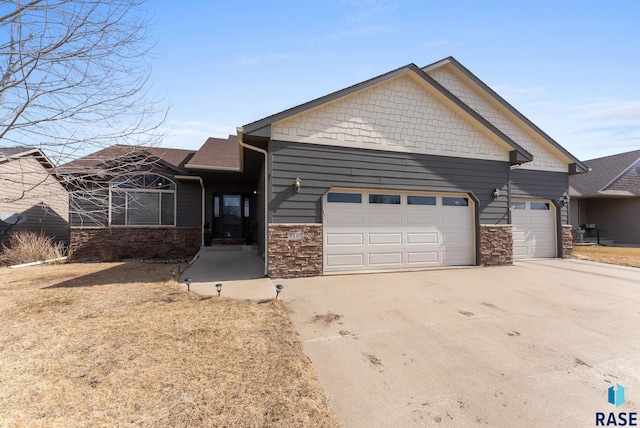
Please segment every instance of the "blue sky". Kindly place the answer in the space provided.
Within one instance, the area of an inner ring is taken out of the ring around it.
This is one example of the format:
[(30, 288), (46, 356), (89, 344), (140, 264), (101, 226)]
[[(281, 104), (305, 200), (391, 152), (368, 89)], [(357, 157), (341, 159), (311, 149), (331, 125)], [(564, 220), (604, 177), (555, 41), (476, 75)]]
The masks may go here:
[(640, 1), (467, 1), (299, 0), (295, 1), (193, 0), (183, 2), (150, 0), (148, 4), (152, 17), (151, 39), (157, 43), (152, 64), (152, 88), (171, 103), (163, 146), (196, 149), (210, 136), (222, 137), (251, 122), (410, 63), (423, 66), (449, 56), (453, 56), (581, 161), (640, 148)]

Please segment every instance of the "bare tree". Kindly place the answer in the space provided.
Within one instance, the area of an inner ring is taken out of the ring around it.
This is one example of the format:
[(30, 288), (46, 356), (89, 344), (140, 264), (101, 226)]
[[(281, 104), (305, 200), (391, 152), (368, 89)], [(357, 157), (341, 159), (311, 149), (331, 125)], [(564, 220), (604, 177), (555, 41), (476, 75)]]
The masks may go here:
[[(158, 99), (151, 97), (148, 89), (150, 44), (148, 40), (148, 16), (144, 9), (145, 0), (5, 0), (0, 3), (0, 151), (5, 147), (34, 147), (42, 150), (55, 166), (59, 166), (83, 155), (117, 144), (132, 147), (129, 151), (141, 165), (148, 165), (151, 158), (143, 155), (137, 146), (154, 146), (161, 138), (159, 127), (165, 119), (166, 110)], [(62, 171), (62, 178), (74, 183), (73, 189), (82, 189), (73, 196), (90, 198), (91, 181), (98, 177), (104, 178), (114, 173), (114, 164), (96, 163)], [(7, 182), (25, 182), (16, 176), (5, 178)], [(29, 197), (28, 192), (23, 192), (21, 198)], [(84, 204), (76, 204), (78, 210)]]

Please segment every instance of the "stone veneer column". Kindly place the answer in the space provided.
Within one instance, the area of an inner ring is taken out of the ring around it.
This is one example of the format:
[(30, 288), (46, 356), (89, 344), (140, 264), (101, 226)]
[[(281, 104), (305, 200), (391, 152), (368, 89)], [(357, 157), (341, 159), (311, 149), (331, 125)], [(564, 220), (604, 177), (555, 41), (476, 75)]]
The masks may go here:
[(322, 275), (323, 256), (322, 229), (322, 224), (272, 224), (268, 225), (268, 275), (273, 278), (290, 278), (314, 276)]
[(573, 253), (573, 244), (572, 225), (562, 225), (562, 258), (571, 258)]
[(513, 265), (513, 242), (512, 225), (480, 225), (480, 265), (485, 266)]

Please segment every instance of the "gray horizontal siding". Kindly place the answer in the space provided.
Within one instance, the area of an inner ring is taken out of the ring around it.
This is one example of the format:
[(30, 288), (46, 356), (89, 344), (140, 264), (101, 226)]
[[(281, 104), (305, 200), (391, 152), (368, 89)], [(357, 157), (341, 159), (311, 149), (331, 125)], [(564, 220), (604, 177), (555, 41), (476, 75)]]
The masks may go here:
[[(270, 161), (270, 186), (271, 192), (270, 221), (280, 223), (318, 223), (322, 221), (322, 197), (331, 187), (354, 187), (395, 190), (453, 192), (473, 193), (479, 201), (479, 221), (484, 224), (508, 223), (507, 188), (509, 164), (504, 162), (368, 150), (271, 141), (269, 145)], [(302, 182), (302, 191), (295, 193), (293, 183), (298, 176)], [(491, 193), (495, 188), (501, 189), (502, 196), (494, 202)]]
[[(11, 235), (19, 231), (28, 231), (38, 233), (42, 232), (46, 236), (51, 237), (54, 242), (61, 242), (68, 246), (69, 242), (69, 236), (70, 232), (68, 220), (61, 217), (55, 211), (45, 209), (39, 205), (35, 205), (26, 210), (22, 210), (20, 213), (26, 215), (27, 219), (24, 223), (11, 227), (9, 231), (0, 238), (0, 245), (9, 243)], [(0, 233), (9, 229), (9, 224), (0, 222)]]
[[(525, 170), (516, 169), (511, 171), (511, 196), (514, 198), (533, 198), (548, 199), (557, 203), (566, 191), (568, 194), (568, 173)], [(568, 206), (566, 207), (561, 207), (560, 216), (562, 224), (569, 224)]]
[(185, 181), (175, 180), (177, 184), (176, 195), (176, 227), (201, 227), (203, 223), (201, 218), (202, 214), (202, 208), (201, 201), (202, 191), (199, 181)]
[(618, 199), (608, 198), (594, 198), (585, 200), (586, 210), (586, 223), (594, 223), (601, 232), (601, 237), (608, 239), (612, 239), (616, 242), (635, 244), (640, 244), (640, 221), (637, 214), (640, 213), (640, 198), (636, 197), (634, 198), (622, 198)]

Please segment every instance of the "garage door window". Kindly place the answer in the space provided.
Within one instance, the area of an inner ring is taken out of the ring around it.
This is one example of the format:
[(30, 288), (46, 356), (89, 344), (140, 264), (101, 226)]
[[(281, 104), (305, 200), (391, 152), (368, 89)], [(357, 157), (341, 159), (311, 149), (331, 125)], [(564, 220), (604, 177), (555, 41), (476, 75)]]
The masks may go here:
[(531, 210), (548, 210), (551, 208), (550, 207), (549, 203), (531, 202)]
[(452, 197), (443, 197), (442, 200), (442, 204), (445, 206), (468, 206), (468, 198)]
[(512, 209), (517, 210), (524, 210), (525, 208), (525, 202), (512, 202), (511, 207)]
[(362, 203), (362, 194), (356, 193), (328, 193), (327, 198), (327, 202), (332, 203), (358, 203), (356, 204)]
[(432, 196), (422, 196), (411, 195), (407, 196), (407, 204), (410, 205), (430, 205), (435, 206), (436, 204), (436, 197)]
[(373, 194), (369, 194), (369, 204), (385, 204), (400, 205), (400, 195)]

